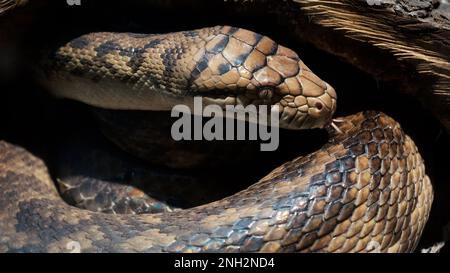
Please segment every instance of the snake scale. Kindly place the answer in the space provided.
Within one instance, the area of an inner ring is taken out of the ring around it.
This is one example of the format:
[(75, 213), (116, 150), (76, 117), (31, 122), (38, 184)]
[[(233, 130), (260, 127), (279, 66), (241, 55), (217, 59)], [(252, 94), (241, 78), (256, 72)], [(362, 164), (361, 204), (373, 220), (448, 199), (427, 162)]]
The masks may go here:
[(42, 64), (41, 79), (51, 92), (60, 97), (77, 100), (96, 107), (117, 110), (170, 110), (174, 104), (192, 105), (193, 96), (202, 95), (204, 104), (225, 105), (276, 105), (280, 114), (280, 126), (289, 129), (326, 128), (330, 136), (329, 142), (318, 151), (285, 163), (248, 188), (218, 201), (191, 208), (160, 213), (135, 215), (98, 213), (70, 206), (63, 201), (43, 161), (22, 148), (6, 142), (0, 142), (0, 252), (65, 252), (72, 241), (78, 242), (83, 252), (368, 252), (409, 252), (415, 249), (428, 217), (433, 198), (432, 187), (417, 147), (396, 121), (381, 112), (367, 111), (345, 117), (336, 125), (331, 122), (336, 106), (336, 94), (332, 87), (313, 74), (296, 53), (266, 37), (244, 29), (224, 26), (158, 35), (123, 33), (93, 33), (76, 38), (60, 48)]

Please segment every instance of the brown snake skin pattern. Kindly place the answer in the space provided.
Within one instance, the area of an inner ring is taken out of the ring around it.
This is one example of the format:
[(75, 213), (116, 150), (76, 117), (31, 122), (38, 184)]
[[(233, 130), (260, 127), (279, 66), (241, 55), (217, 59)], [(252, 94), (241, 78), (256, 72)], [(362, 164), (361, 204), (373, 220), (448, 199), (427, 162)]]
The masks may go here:
[[(79, 243), (82, 252), (409, 252), (415, 249), (427, 220), (433, 199), (432, 187), (417, 147), (396, 121), (382, 113), (372, 111), (362, 112), (342, 118), (338, 132), (329, 125), (336, 106), (336, 94), (332, 88), (314, 75), (300, 60), (294, 52), (250, 31), (228, 27), (217, 27), (194, 31), (149, 37), (144, 35), (130, 34), (115, 35), (103, 33), (91, 34), (76, 39), (60, 49), (55, 56), (54, 71), (45, 71), (50, 90), (59, 96), (78, 100), (96, 106), (114, 109), (132, 109), (147, 110), (168, 108), (175, 103), (184, 103), (195, 94), (204, 95), (213, 104), (260, 104), (281, 105), (281, 126), (292, 129), (326, 127), (330, 135), (330, 141), (318, 151), (285, 163), (248, 188), (226, 198), (194, 208), (161, 213), (136, 215), (96, 213), (67, 205), (61, 198), (43, 162), (22, 148), (0, 140), (0, 252), (68, 252), (73, 241)], [(182, 41), (177, 52), (170, 43), (175, 40)], [(253, 46), (233, 45), (234, 40)], [(249, 57), (263, 52), (261, 59)], [(147, 42), (138, 46), (126, 42)], [(226, 58), (218, 61), (213, 58)]]
[(300, 59), (296, 53), (265, 36), (243, 29), (225, 26), (158, 35), (150, 34), (116, 33), (91, 33), (75, 39), (58, 49), (45, 68), (44, 84), (57, 96), (78, 100), (94, 106), (111, 109), (154, 110), (171, 110), (173, 106), (182, 103), (191, 107), (193, 95), (202, 96), (204, 103), (222, 106), (229, 105), (277, 105), (280, 109), (280, 126), (288, 129), (321, 128), (328, 124), (336, 108), (336, 94), (333, 88), (314, 74)]
[(68, 251), (67, 242), (78, 241), (85, 252), (194, 252), (209, 251), (242, 252), (290, 252), (294, 251), (319, 252), (406, 252), (414, 250), (427, 219), (433, 197), (431, 184), (425, 173), (423, 161), (412, 140), (404, 134), (398, 123), (384, 114), (375, 112), (365, 112), (344, 118), (346, 122), (340, 125), (343, 134), (334, 135), (329, 143), (318, 151), (307, 156), (298, 158), (279, 167), (251, 187), (225, 199), (190, 209), (166, 213), (143, 215), (115, 215), (92, 212), (69, 206), (60, 198), (43, 162), (23, 149), (4, 142), (0, 142), (0, 251), (26, 251), (53, 252)]

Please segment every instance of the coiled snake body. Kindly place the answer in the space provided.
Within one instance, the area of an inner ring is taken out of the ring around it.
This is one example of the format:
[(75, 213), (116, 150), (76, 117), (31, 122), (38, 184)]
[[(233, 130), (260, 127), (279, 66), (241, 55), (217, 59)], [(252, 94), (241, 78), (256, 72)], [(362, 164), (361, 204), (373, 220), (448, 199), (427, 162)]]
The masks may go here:
[(202, 95), (204, 104), (229, 105), (277, 105), (280, 112), (280, 126), (288, 129), (327, 128), (331, 137), (329, 143), (314, 153), (298, 158), (279, 167), (250, 187), (236, 194), (212, 203), (188, 209), (154, 214), (136, 215), (116, 215), (92, 212), (67, 205), (61, 198), (42, 161), (22, 148), (0, 141), (0, 251), (68, 251), (71, 242), (77, 242), (84, 252), (199, 252), (203, 251), (248, 252), (285, 252), (302, 251), (325, 252), (405, 252), (414, 250), (427, 219), (433, 197), (431, 183), (425, 173), (423, 161), (414, 143), (402, 130), (399, 124), (383, 113), (365, 112), (342, 118), (338, 132), (331, 128), (331, 118), (336, 108), (336, 94), (332, 88), (313, 74), (294, 52), (259, 34), (233, 27), (215, 27), (162, 35), (147, 35), (124, 33), (94, 33), (77, 38), (59, 49), (43, 66), (41, 78), (54, 94), (107, 109), (168, 110), (174, 105), (182, 103), (191, 106), (193, 95)]

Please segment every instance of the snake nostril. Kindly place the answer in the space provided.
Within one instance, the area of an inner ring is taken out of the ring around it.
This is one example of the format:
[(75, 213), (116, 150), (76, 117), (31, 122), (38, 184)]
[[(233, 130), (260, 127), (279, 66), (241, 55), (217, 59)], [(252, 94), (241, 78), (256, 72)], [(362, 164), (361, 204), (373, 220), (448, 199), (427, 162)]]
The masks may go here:
[(315, 106), (318, 110), (321, 110), (323, 108), (323, 104), (319, 102), (317, 102), (316, 101)]

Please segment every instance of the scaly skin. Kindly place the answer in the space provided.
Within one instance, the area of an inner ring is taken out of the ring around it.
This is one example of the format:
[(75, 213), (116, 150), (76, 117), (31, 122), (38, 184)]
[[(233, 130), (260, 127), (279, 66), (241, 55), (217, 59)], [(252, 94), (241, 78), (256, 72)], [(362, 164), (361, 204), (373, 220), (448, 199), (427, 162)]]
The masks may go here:
[(247, 30), (225, 26), (157, 35), (122, 33), (93, 33), (82, 36), (73, 40), (57, 50), (44, 66), (45, 76), (41, 76), (45, 84), (55, 95), (80, 101), (94, 106), (111, 109), (154, 110), (171, 110), (174, 105), (181, 104), (192, 106), (192, 96), (202, 96), (204, 104), (227, 105), (263, 105), (278, 106), (281, 115), (280, 127), (294, 129), (322, 128), (329, 123), (336, 108), (336, 94), (333, 88), (319, 78), (303, 63), (295, 52), (278, 44), (269, 38)]
[[(341, 134), (331, 133), (331, 142), (318, 151), (282, 165), (252, 186), (234, 195), (212, 203), (189, 209), (146, 215), (115, 215), (96, 213), (72, 207), (62, 201), (43, 163), (23, 149), (4, 142), (0, 142), (0, 251), (55, 252), (66, 251), (72, 241), (78, 242), (83, 252), (197, 252), (208, 251), (231, 252), (292, 252), (297, 251), (320, 252), (406, 252), (414, 250), (427, 220), (433, 197), (431, 184), (425, 173), (423, 161), (413, 141), (405, 135), (398, 123), (382, 113), (364, 112), (344, 118), (340, 126)], [(228, 104), (265, 104), (281, 106), (281, 126), (290, 129), (323, 128), (329, 124), (336, 107), (336, 95), (332, 88), (313, 74), (291, 50), (278, 45), (270, 39), (246, 30), (229, 27), (216, 27), (163, 35), (149, 35), (106, 33), (89, 34), (76, 39), (59, 49), (46, 65), (44, 81), (54, 94), (108, 109), (167, 110), (177, 103), (190, 104), (193, 95), (205, 95), (204, 103), (224, 106)]]
[(69, 206), (59, 196), (43, 162), (23, 149), (0, 141), (0, 252), (60, 252), (69, 251), (70, 242), (74, 241), (80, 244), (82, 252), (201, 252), (205, 251), (234, 252), (366, 252), (370, 251), (393, 252), (406, 252), (414, 250), (427, 220), (433, 197), (431, 184), (425, 173), (423, 161), (413, 141), (405, 135), (398, 123), (382, 113), (366, 112), (343, 118), (345, 122), (339, 125), (343, 134), (332, 135), (331, 142), (318, 151), (307, 156), (298, 158), (279, 167), (251, 187), (229, 197), (206, 205), (178, 211), (145, 215), (115, 215), (92, 212)]

